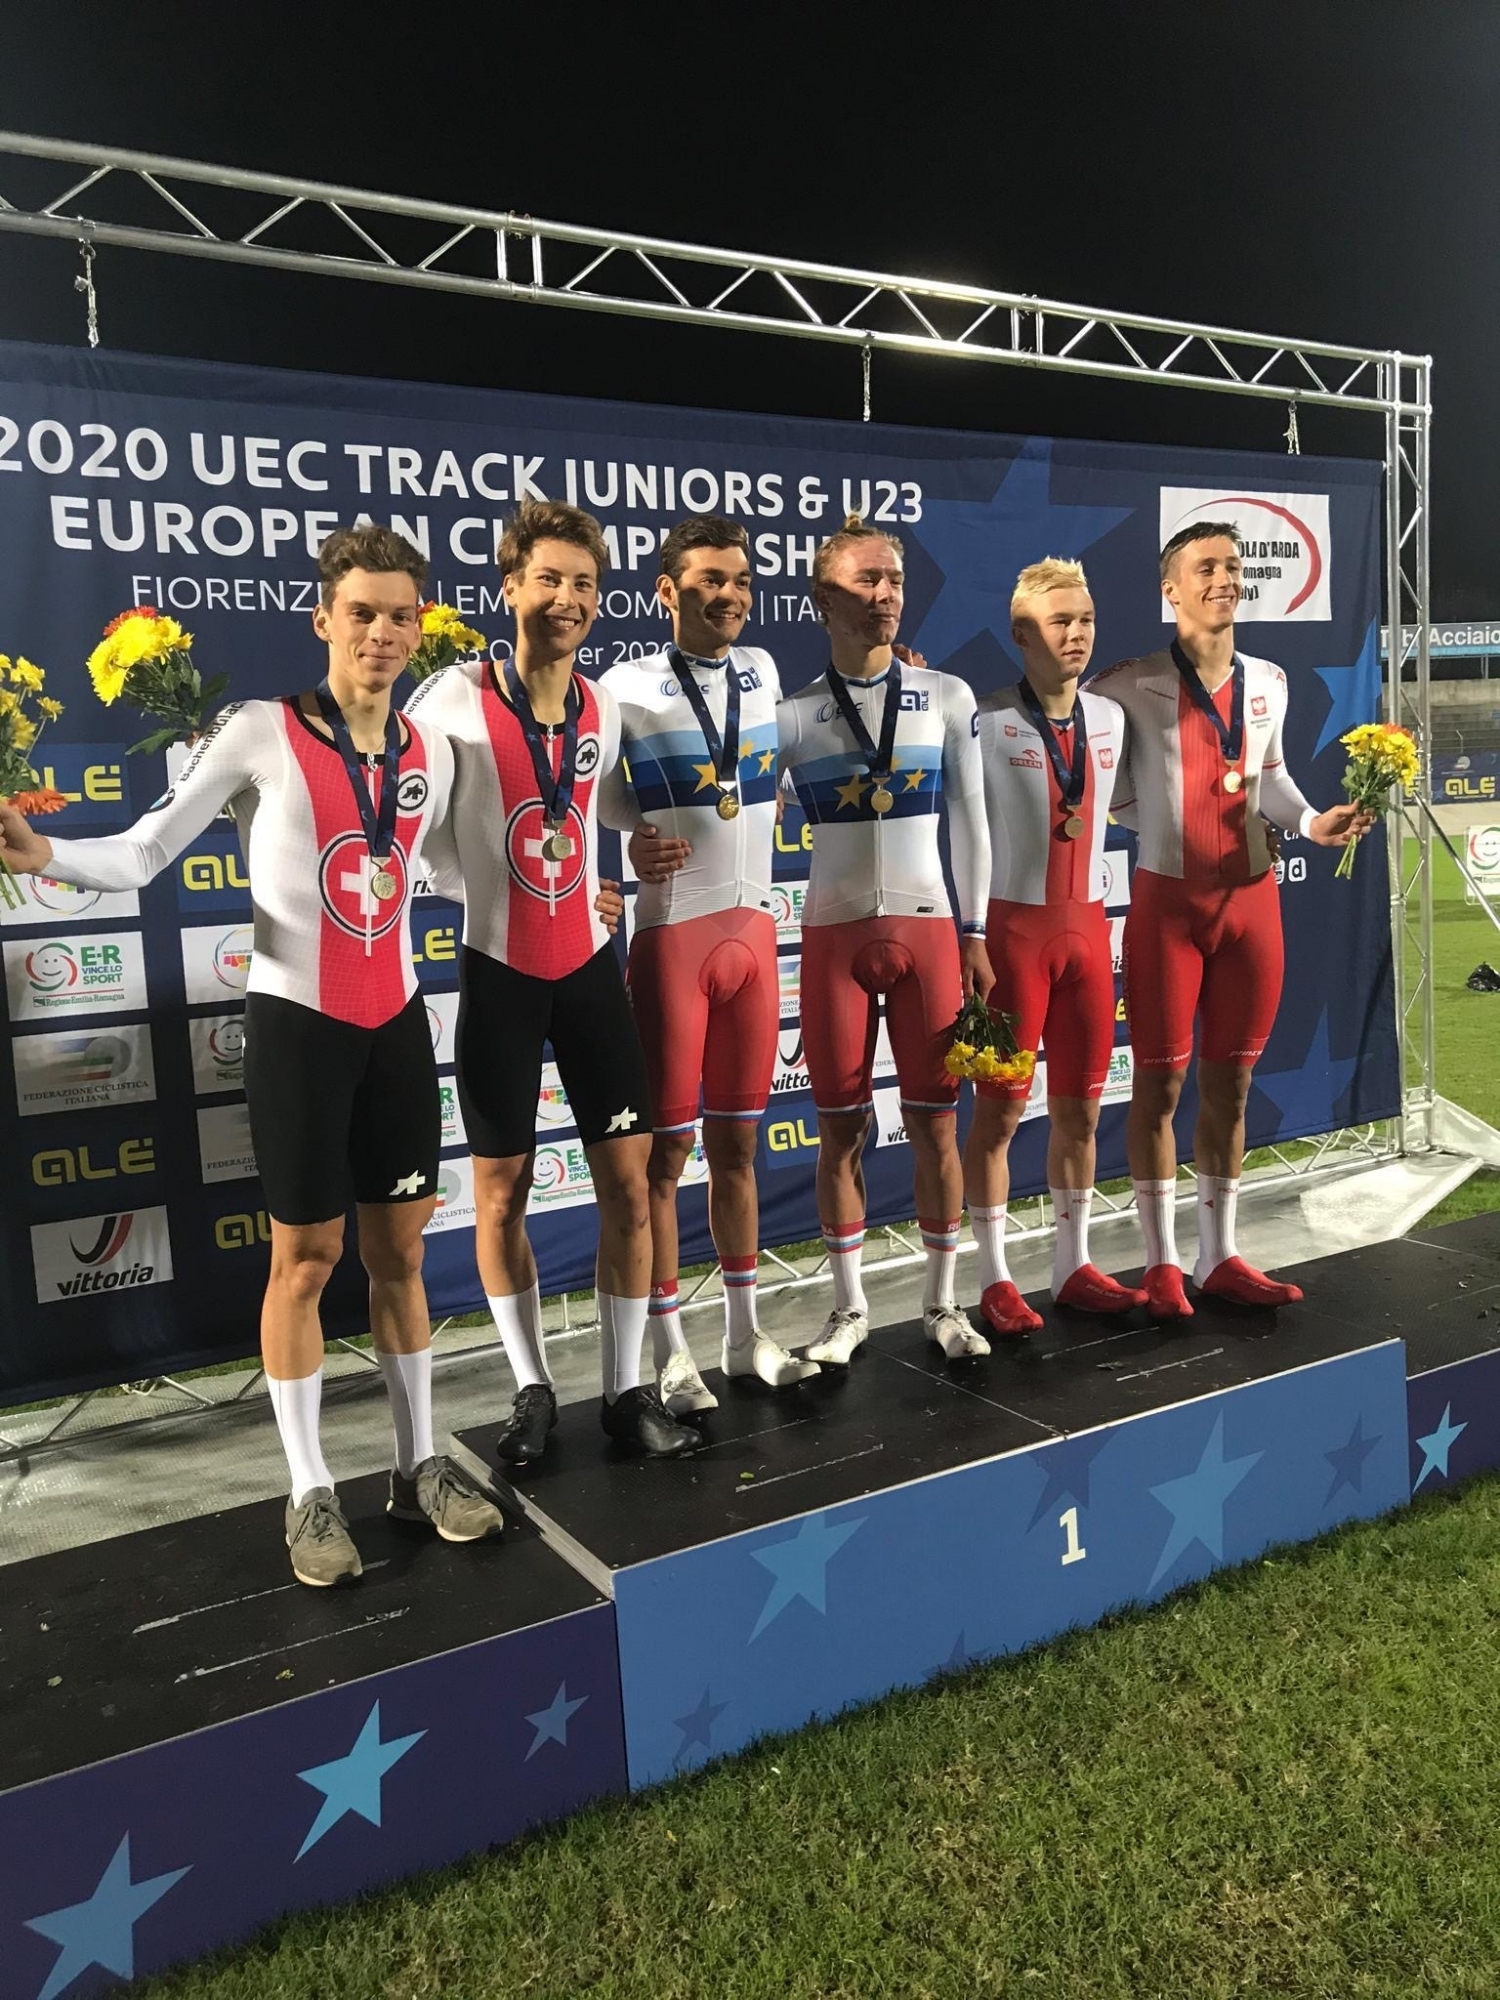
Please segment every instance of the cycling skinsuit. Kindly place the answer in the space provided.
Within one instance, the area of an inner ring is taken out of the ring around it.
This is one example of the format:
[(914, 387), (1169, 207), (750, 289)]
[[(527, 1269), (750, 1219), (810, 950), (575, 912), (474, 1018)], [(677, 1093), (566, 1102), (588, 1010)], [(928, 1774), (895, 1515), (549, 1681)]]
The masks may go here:
[[(1012, 1014), (1019, 1046), (1045, 1053), (1047, 1095), (1095, 1099), (1104, 1089), (1114, 1037), (1115, 994), (1109, 931), (1104, 905), (1106, 876), (1104, 846), (1111, 793), (1123, 758), (1125, 719), (1117, 705), (1092, 694), (1078, 693), (1087, 744), (1082, 796), (1070, 813), (1038, 727), (1015, 686), (982, 698), (978, 705), (979, 737), (991, 847), (991, 873), (986, 940), (995, 983), (989, 996), (991, 1011)], [(1024, 1101), (1032, 1087), (1029, 1082), (977, 1082), (977, 1092)], [(1051, 726), (1065, 766), (1072, 771), (1074, 743), (1072, 724)], [(1083, 823), (1078, 837), (1070, 838), (1065, 827), (1075, 818)]]

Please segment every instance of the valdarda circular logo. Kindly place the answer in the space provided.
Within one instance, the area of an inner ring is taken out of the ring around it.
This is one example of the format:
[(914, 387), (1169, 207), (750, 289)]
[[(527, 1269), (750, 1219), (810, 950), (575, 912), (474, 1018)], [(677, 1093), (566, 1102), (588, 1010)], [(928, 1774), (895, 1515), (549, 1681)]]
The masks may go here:
[(25, 961), (28, 980), (36, 993), (55, 994), (74, 987), (79, 979), (78, 964), (71, 947), (59, 941), (50, 941), (28, 953)]

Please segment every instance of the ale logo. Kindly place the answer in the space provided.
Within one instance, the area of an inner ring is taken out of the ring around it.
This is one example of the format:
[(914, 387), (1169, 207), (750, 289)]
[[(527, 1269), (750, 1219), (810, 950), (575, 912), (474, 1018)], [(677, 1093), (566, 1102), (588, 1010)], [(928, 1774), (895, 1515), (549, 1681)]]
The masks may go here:
[(75, 987), (79, 979), (79, 967), (72, 949), (62, 942), (52, 941), (29, 952), (25, 961), (27, 976), (33, 991), (39, 994), (56, 994)]
[(215, 976), (222, 985), (238, 993), (245, 993), (255, 938), (252, 926), (238, 924), (224, 933), (216, 942), (213, 954), (213, 968)]

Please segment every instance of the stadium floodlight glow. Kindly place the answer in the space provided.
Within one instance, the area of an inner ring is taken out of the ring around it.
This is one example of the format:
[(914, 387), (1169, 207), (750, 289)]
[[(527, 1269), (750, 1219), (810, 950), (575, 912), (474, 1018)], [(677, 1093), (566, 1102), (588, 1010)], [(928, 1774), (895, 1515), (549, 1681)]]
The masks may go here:
[[(1360, 412), (1383, 423), (1385, 474), (1385, 620), (1390, 632), (1384, 702), (1386, 718), (1413, 729), (1423, 756), (1418, 798), (1390, 813), (1391, 927), (1402, 1086), (1397, 1149), (1433, 1145), (1435, 1090), (1429, 648), (1430, 358), (1100, 309), (976, 286), (726, 250), (89, 144), (0, 131), (0, 230), (520, 303), (826, 342), (859, 350), (866, 359), (877, 350), (1258, 398), (1291, 405), (1290, 444), (1300, 405)], [(60, 165), (59, 186), (19, 199), (19, 183), (47, 178), (24, 161)], [(83, 201), (126, 207), (127, 220), (86, 214)]]

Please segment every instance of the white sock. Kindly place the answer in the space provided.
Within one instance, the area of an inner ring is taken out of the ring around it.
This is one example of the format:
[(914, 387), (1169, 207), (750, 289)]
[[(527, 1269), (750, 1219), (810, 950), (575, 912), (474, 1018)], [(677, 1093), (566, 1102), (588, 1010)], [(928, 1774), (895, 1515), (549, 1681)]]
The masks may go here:
[(726, 1338), (732, 1347), (741, 1348), (751, 1345), (759, 1331), (757, 1313), (757, 1256), (721, 1258), (721, 1276), (724, 1292)]
[(1136, 1181), (1132, 1183), (1146, 1248), (1146, 1268), (1162, 1264), (1181, 1266), (1175, 1238), (1176, 1181)]
[(1054, 1296), (1075, 1272), (1088, 1262), (1088, 1228), (1094, 1191), (1091, 1187), (1083, 1190), (1048, 1188), (1054, 1211), (1055, 1233), (1054, 1260), (1051, 1288)]
[(541, 1320), (539, 1286), (534, 1282), (527, 1293), (487, 1297), (487, 1302), (519, 1389), (539, 1384), (552, 1385), (552, 1377), (547, 1362)]
[(926, 1259), (923, 1304), (924, 1312), (937, 1308), (952, 1309), (956, 1306), (955, 1286), (957, 1249), (961, 1217), (947, 1221), (918, 1218)]
[(640, 1385), (640, 1368), (648, 1316), (649, 1298), (619, 1298), (599, 1292), (596, 1296), (600, 1315), (601, 1370), (605, 1400), (611, 1404), (622, 1394)]
[(431, 1396), (432, 1352), (430, 1345), (413, 1353), (378, 1352), (378, 1360), (387, 1388), (395, 1434), (397, 1467), (404, 1476), (411, 1477), (422, 1462), (435, 1456), (432, 1427), (432, 1400)]
[(1199, 1174), (1197, 1183), (1198, 1255), (1194, 1270), (1195, 1281), (1201, 1283), (1219, 1264), (1237, 1255), (1235, 1232), (1239, 1180)]
[(861, 1265), (865, 1228), (862, 1222), (823, 1224), (821, 1234), (827, 1250), (834, 1287), (834, 1310), (850, 1310), (867, 1315), (868, 1305), (862, 1284)]
[(690, 1351), (682, 1328), (679, 1305), (678, 1283), (665, 1284), (652, 1286), (649, 1301), (649, 1321), (652, 1338), (654, 1367), (658, 1372), (665, 1367), (674, 1353), (686, 1353)]
[(1007, 1204), (985, 1207), (970, 1204), (969, 1209), (970, 1223), (978, 1254), (979, 1280), (981, 1293), (995, 1283), (1010, 1282), (1005, 1247)]
[(319, 1435), (322, 1376), (321, 1368), (306, 1378), (280, 1379), (267, 1375), (267, 1386), (291, 1476), (293, 1505), (301, 1505), (308, 1492), (318, 1487), (332, 1488), (334, 1483), (322, 1456)]

